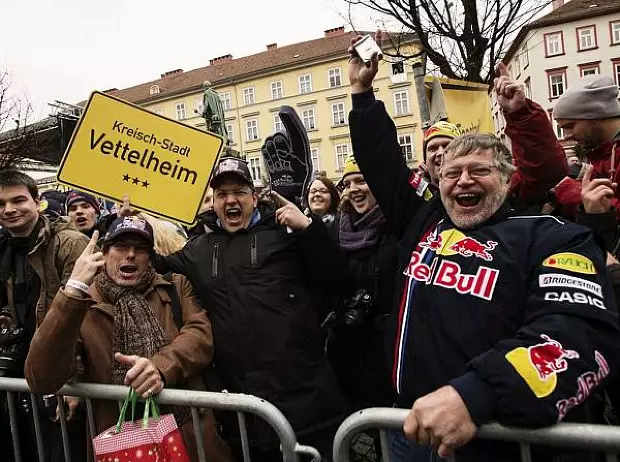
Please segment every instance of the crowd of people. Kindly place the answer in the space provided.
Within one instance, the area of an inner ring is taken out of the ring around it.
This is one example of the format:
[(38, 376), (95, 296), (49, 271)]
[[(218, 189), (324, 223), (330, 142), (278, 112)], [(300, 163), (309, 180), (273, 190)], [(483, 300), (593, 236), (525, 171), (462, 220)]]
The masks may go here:
[[(47, 398), (67, 383), (78, 381), (132, 386), (143, 399), (158, 393), (165, 387), (253, 394), (274, 404), (290, 422), (301, 444), (313, 446), (329, 461), (336, 430), (348, 414), (367, 407), (395, 407), (410, 409), (403, 430), (389, 432), (391, 461), (438, 461), (452, 454), (457, 462), (521, 460), (518, 445), (475, 440), (477, 427), (496, 420), (502, 425), (538, 428), (564, 421), (615, 424), (620, 387), (614, 380), (620, 361), (620, 333), (616, 300), (620, 292), (618, 249), (620, 110), (617, 85), (607, 76), (591, 76), (568, 90), (555, 104), (554, 114), (567, 139), (580, 145), (580, 157), (567, 153), (557, 139), (544, 108), (525, 97), (525, 89), (500, 65), (494, 87), (512, 142), (511, 151), (493, 134), (466, 133), (448, 121), (438, 122), (424, 133), (424, 164), (411, 170), (401, 155), (396, 126), (372, 90), (380, 61), (363, 62), (352, 49), (348, 68), (353, 98), (349, 125), (354, 154), (346, 160), (339, 183), (316, 175), (298, 205), (272, 191), (258, 195), (245, 161), (224, 156), (214, 168), (209, 191), (194, 227), (185, 229), (131, 209), (129, 198), (108, 214), (96, 197), (81, 191), (38, 193), (35, 181), (20, 171), (0, 171), (0, 323), (16, 336), (1, 339), (0, 375), (26, 378), (32, 391)], [(242, 460), (242, 446), (235, 416), (203, 409), (201, 435), (195, 434), (187, 409), (171, 407), (189, 449), (195, 451), (195, 438), (203, 438), (209, 462)], [(81, 400), (65, 396), (65, 403), (41, 400), (47, 460), (63, 460), (58, 435), (59, 406), (65, 405), (73, 460), (84, 460), (88, 451)], [(263, 421), (248, 417), (251, 460), (281, 460), (278, 437)], [(36, 447), (32, 438), (32, 405), (24, 395), (19, 417), (22, 456), (35, 461)], [(595, 453), (538, 447), (534, 456), (539, 461), (599, 460)], [(114, 424), (119, 414), (113, 405), (94, 402), (96, 433)], [(0, 411), (0, 448), (12, 446), (5, 402)], [(366, 436), (378, 444), (379, 437), (371, 431)]]

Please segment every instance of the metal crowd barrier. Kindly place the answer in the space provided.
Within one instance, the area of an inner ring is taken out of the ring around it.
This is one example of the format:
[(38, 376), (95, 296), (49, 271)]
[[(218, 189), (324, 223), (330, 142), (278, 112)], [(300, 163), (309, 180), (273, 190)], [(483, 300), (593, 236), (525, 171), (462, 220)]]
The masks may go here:
[[(539, 444), (569, 448), (583, 449), (605, 453), (607, 462), (618, 462), (617, 456), (620, 452), (620, 428), (612, 426), (568, 423), (563, 423), (548, 428), (532, 430), (528, 429), (507, 428), (496, 424), (483, 425), (478, 431), (477, 438), (519, 443), (522, 462), (532, 462), (531, 448), (531, 444)], [(351, 441), (358, 434), (366, 430), (379, 428), (382, 462), (390, 462), (388, 446), (388, 429), (401, 429), (408, 413), (407, 409), (379, 408), (370, 408), (358, 412), (348, 417), (339, 428), (335, 437), (333, 449), (333, 462), (349, 462)]]
[[(251, 462), (245, 417), (245, 413), (251, 413), (265, 420), (275, 431), (280, 439), (283, 462), (299, 462), (299, 455), (303, 454), (312, 457), (315, 462), (321, 462), (320, 454), (315, 448), (298, 444), (295, 434), (290, 424), (281, 412), (270, 403), (251, 395), (205, 392), (188, 390), (164, 389), (157, 397), (158, 404), (190, 407), (195, 434), (201, 436), (198, 408), (209, 408), (237, 412), (244, 462)], [(15, 460), (17, 462), (22, 462), (18, 438), (16, 398), (15, 393), (30, 393), (39, 462), (44, 462), (44, 448), (39, 421), (39, 412), (35, 400), (36, 395), (31, 394), (25, 379), (0, 378), (0, 392), (6, 392)], [(95, 436), (95, 423), (91, 399), (123, 401), (129, 389), (123, 386), (82, 383), (63, 387), (57, 394), (59, 398), (64, 395), (84, 398), (91, 439)], [(64, 406), (60, 406), (60, 422), (65, 462), (71, 462)], [(200, 462), (205, 462), (203, 438), (195, 437)]]

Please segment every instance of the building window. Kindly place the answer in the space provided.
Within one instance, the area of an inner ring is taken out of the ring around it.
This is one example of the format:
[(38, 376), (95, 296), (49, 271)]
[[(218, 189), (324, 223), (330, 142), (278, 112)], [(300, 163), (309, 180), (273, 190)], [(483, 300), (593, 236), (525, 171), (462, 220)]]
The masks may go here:
[(546, 57), (548, 57), (565, 54), (564, 53), (563, 33), (561, 31), (559, 32), (549, 33), (544, 35)]
[(531, 79), (529, 76), (524, 82), (525, 89), (525, 93), (526, 97), (527, 98), (531, 100), (532, 98), (531, 83)]
[(162, 116), (164, 115), (164, 111), (163, 108), (155, 108), (153, 111), (154, 113), (159, 115)]
[(336, 170), (341, 171), (344, 167), (345, 161), (349, 154), (349, 144), (335, 144), (336, 164)]
[(514, 64), (514, 68), (515, 72), (513, 75), (518, 78), (521, 75), (520, 58), (518, 54), (515, 57), (513, 64)]
[(399, 116), (406, 115), (410, 113), (409, 108), (408, 91), (402, 91), (394, 92), (395, 115)]
[(614, 22), (610, 22), (610, 35), (611, 45), (615, 45), (620, 44), (620, 21), (612, 21)]
[(258, 157), (252, 157), (254, 158), (249, 158), (249, 164), (248, 164), (251, 176), (254, 182), (258, 182), (262, 179), (261, 175), (261, 171), (260, 158)]
[(612, 60), (613, 72), (616, 83), (620, 88), (620, 58)]
[(160, 89), (158, 85), (152, 85), (149, 89), (149, 94), (152, 95), (158, 94), (160, 93)]
[(328, 74), (329, 86), (330, 88), (339, 87), (342, 85), (341, 74), (341, 69), (339, 68), (333, 68), (328, 70)]
[(582, 78), (588, 75), (596, 75), (600, 74), (600, 66), (598, 62), (594, 63), (591, 63), (579, 65), (580, 75), (581, 79)]
[(319, 152), (318, 148), (311, 148), (311, 159), (313, 172), (316, 172), (320, 170), (320, 159)]
[(550, 120), (551, 120), (553, 128), (557, 138), (559, 139), (563, 139), (564, 137), (563, 130), (557, 123), (554, 117), (553, 116), (553, 112), (554, 111), (550, 110), (548, 112)]
[(597, 47), (596, 27), (593, 25), (589, 26), (581, 27), (576, 29), (578, 45), (578, 51), (582, 51), (592, 49)]
[(176, 103), (175, 107), (177, 120), (184, 120), (186, 117), (186, 109), (184, 101), (183, 103)]
[(231, 145), (235, 143), (234, 134), (234, 128), (232, 123), (226, 123), (225, 126), (228, 139)]
[(258, 121), (255, 119), (248, 119), (250, 120), (246, 120), (246, 129), (247, 141), (254, 141), (259, 139), (258, 125)]
[(245, 105), (250, 105), (255, 103), (255, 90), (253, 86), (251, 87), (247, 87), (243, 89), (244, 106)]
[(306, 130), (314, 130), (316, 127), (315, 117), (315, 113), (314, 108), (310, 108), (302, 111), (302, 121), (304, 126)]
[(222, 104), (223, 109), (226, 110), (230, 110), (232, 107), (231, 100), (231, 96), (230, 92), (226, 92), (224, 93), (219, 93), (220, 100)]
[(558, 70), (547, 71), (548, 77), (549, 95), (550, 99), (557, 98), (563, 94), (566, 89), (566, 68)]
[(399, 145), (401, 146), (401, 150), (402, 154), (406, 161), (410, 162), (414, 160), (413, 149), (413, 135), (409, 134), (404, 134), (398, 136)]
[(332, 117), (332, 121), (333, 125), (343, 125), (346, 123), (345, 112), (345, 102), (338, 102), (340, 103), (335, 103), (331, 105)]
[(303, 74), (305, 75), (300, 75), (298, 79), (299, 87), (299, 92), (300, 94), (304, 94), (312, 92), (312, 83), (311, 74)]
[(525, 70), (529, 64), (529, 52), (527, 46), (527, 42), (523, 47), (521, 53), (523, 64), (523, 70)]
[(200, 116), (201, 115), (202, 115), (204, 107), (203, 102), (203, 98), (196, 98), (195, 103), (195, 113)]
[(274, 81), (276, 82), (271, 82), (270, 86), (271, 88), (271, 99), (273, 100), (283, 98), (283, 86), (282, 81)]
[(286, 131), (284, 125), (281, 120), (279, 115), (274, 115), (274, 132), (280, 132), (285, 133)]
[(404, 74), (404, 62), (402, 61), (398, 61), (400, 62), (393, 63), (391, 69), (392, 67), (392, 75)]

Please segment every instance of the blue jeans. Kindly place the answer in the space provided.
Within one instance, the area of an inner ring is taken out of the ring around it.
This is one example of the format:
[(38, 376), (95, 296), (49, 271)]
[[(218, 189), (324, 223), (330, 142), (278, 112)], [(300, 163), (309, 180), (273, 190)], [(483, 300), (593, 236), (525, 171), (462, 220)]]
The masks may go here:
[(388, 434), (389, 438), (389, 446), (390, 462), (445, 462), (437, 454), (433, 452), (429, 446), (422, 446), (413, 441), (407, 439), (402, 431), (403, 430), (389, 430)]

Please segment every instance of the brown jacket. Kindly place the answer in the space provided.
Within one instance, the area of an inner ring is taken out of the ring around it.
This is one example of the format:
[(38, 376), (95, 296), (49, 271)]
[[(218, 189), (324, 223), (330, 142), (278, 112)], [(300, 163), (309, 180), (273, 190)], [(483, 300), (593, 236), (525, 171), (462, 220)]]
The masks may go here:
[[(62, 289), (58, 292), (44, 321), (36, 332), (31, 344), (25, 368), (25, 376), (33, 393), (53, 393), (63, 386), (74, 374), (76, 369), (75, 353), (78, 342), (82, 342), (82, 361), (85, 369), (81, 379), (85, 382), (110, 384), (113, 358), (112, 344), (114, 324), (114, 306), (103, 302), (95, 286), (91, 285), (89, 298), (78, 298), (70, 296)], [(146, 301), (153, 307), (171, 342), (150, 359), (162, 373), (167, 388), (194, 388), (188, 382), (195, 384), (197, 376), (213, 359), (213, 338), (210, 323), (205, 311), (200, 307), (189, 282), (185, 277), (174, 274), (173, 281), (181, 302), (183, 326), (179, 332), (173, 318), (170, 296), (165, 287), (171, 284), (158, 275), (145, 293)], [(226, 455), (228, 450), (217, 437), (214, 418), (207, 412), (204, 421), (204, 435), (208, 461), (221, 461), (230, 460)], [(93, 401), (97, 434), (115, 424), (118, 417), (118, 408), (105, 401)], [(190, 422), (182, 427), (190, 453), (195, 451), (192, 426)]]
[[(40, 220), (43, 224), (34, 247), (28, 256), (28, 261), (40, 279), (40, 293), (36, 308), (37, 327), (41, 324), (45, 315), (61, 286), (69, 279), (75, 263), (88, 243), (87, 237), (70, 225), (67, 220), (60, 218), (52, 222), (47, 217), (41, 216)], [(6, 287), (9, 306), (13, 310), (13, 280), (9, 277), (6, 281)], [(2, 315), (11, 316), (11, 312), (3, 312)]]

